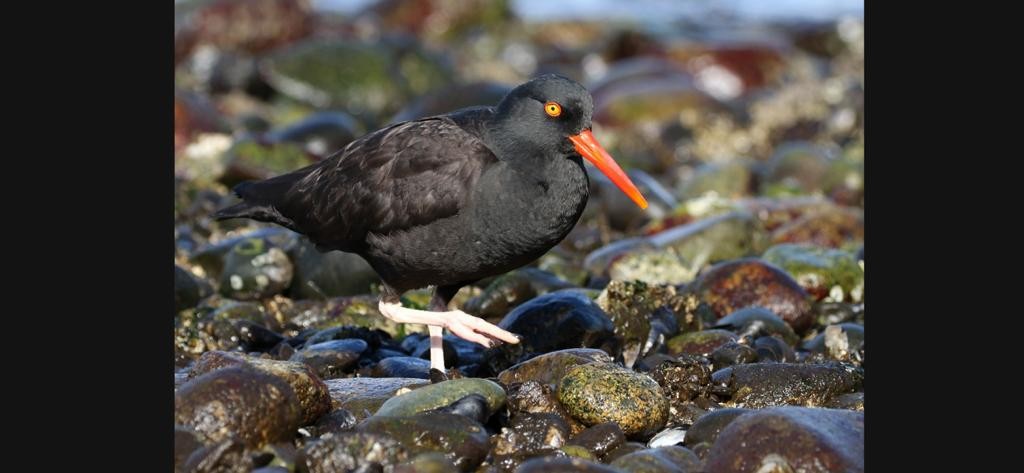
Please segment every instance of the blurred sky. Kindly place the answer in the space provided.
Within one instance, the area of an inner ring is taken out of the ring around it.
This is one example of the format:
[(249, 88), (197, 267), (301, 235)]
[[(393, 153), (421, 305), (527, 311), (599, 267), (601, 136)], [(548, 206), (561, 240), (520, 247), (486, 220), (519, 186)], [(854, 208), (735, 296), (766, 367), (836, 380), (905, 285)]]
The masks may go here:
[[(863, 0), (634, 0), (630, 1), (614, 0), (512, 0), (513, 7), (517, 14), (529, 21), (567, 19), (614, 19), (646, 22), (668, 21), (683, 18), (698, 20), (710, 14), (729, 15), (743, 20), (766, 21), (826, 21), (849, 15), (863, 18), (864, 6)], [(317, 9), (352, 13), (376, 0), (311, 0)]]

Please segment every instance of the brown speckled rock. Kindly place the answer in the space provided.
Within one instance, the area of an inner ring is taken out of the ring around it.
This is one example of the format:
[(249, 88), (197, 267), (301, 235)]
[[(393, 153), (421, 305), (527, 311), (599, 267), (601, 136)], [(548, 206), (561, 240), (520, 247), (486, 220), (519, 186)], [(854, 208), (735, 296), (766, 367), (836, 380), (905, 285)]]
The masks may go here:
[(246, 445), (254, 448), (273, 442), (290, 440), (300, 425), (301, 408), (294, 392), (289, 384), (277, 377), (268, 375), (249, 367), (240, 366), (221, 369), (198, 377), (183, 385), (175, 394), (175, 423), (191, 427), (199, 434), (214, 442), (221, 442), (234, 436)]
[(700, 299), (708, 304), (719, 318), (746, 307), (763, 307), (778, 315), (798, 333), (808, 329), (813, 321), (813, 316), (808, 294), (796, 281), (782, 270), (757, 258), (746, 258), (717, 264), (693, 283), (694, 290)]
[(606, 363), (593, 363), (573, 367), (569, 369), (559, 385), (558, 394), (559, 400), (569, 414), (589, 426), (610, 421), (618, 423), (626, 435), (640, 435), (651, 434), (664, 426), (668, 418), (668, 402), (662, 392), (661, 388), (650, 376)]
[(316, 375), (310, 367), (305, 364), (297, 362), (281, 361), (250, 356), (240, 353), (233, 353), (218, 351), (210, 351), (203, 354), (195, 363), (189, 373), (189, 377), (193, 378), (224, 367), (231, 366), (247, 365), (260, 371), (280, 378), (287, 382), (294, 390), (302, 409), (302, 425), (307, 425), (314, 422), (321, 416), (330, 410), (331, 404), (327, 386)]

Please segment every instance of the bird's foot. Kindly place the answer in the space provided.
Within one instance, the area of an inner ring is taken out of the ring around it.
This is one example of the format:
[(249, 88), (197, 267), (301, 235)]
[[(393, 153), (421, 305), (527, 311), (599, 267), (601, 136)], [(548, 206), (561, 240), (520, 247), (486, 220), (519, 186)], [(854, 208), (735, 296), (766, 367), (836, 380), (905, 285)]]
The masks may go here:
[(413, 323), (445, 327), (455, 335), (466, 340), (477, 343), (489, 348), (501, 342), (515, 344), (519, 342), (519, 337), (501, 328), (482, 319), (458, 310), (435, 312), (406, 308), (397, 303), (380, 301), (379, 306), (380, 312), (386, 317), (398, 323)]

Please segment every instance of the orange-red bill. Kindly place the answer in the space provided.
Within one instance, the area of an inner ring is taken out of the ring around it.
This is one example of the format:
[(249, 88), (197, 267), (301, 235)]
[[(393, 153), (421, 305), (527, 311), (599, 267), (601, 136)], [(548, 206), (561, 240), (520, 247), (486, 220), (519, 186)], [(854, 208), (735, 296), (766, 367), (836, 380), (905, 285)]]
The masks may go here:
[(576, 151), (593, 164), (601, 171), (621, 190), (641, 208), (646, 210), (648, 203), (637, 188), (610, 155), (596, 140), (590, 130), (585, 130), (578, 135), (568, 137), (575, 146)]

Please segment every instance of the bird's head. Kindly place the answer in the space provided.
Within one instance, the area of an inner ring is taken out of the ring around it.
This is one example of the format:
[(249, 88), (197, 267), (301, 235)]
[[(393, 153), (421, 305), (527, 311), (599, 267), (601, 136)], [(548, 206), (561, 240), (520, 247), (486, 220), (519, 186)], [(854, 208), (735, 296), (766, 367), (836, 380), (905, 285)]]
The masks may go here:
[(609, 154), (597, 141), (592, 133), (593, 99), (589, 92), (580, 84), (570, 79), (552, 74), (540, 76), (518, 86), (508, 93), (497, 106), (496, 115), (502, 134), (520, 143), (529, 141), (544, 150), (556, 150), (558, 154), (565, 156), (581, 156), (592, 163), (641, 208), (647, 208), (647, 202), (636, 187)]

